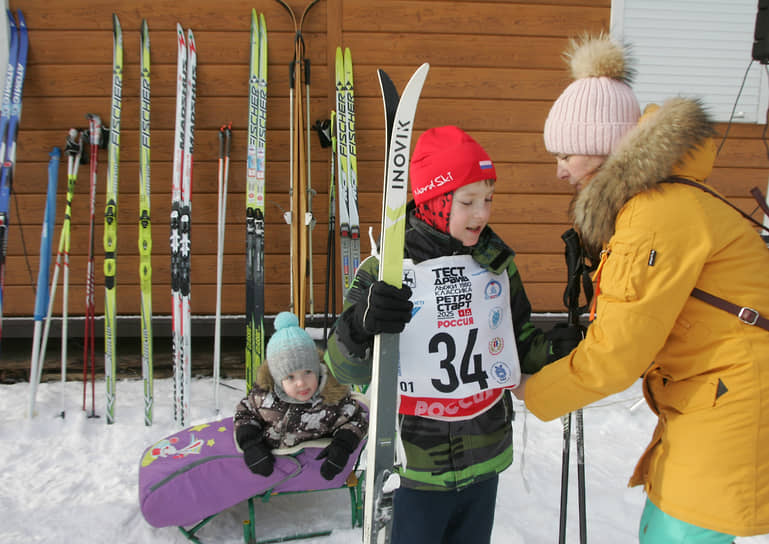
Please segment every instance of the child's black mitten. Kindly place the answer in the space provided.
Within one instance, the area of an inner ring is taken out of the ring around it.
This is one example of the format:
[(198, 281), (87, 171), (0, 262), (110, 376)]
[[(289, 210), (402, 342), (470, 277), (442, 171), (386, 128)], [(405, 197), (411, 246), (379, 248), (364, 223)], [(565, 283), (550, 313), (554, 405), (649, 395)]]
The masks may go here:
[(242, 426), (237, 429), (235, 438), (243, 451), (245, 463), (253, 473), (263, 476), (268, 476), (273, 472), (274, 462), (274, 457), (269, 446), (264, 441), (260, 430), (251, 426)]
[(381, 333), (401, 333), (411, 318), (413, 305), (410, 299), (412, 293), (410, 287), (403, 285), (400, 289), (381, 281), (374, 281), (366, 292), (364, 297), (355, 304), (353, 320), (356, 328), (362, 328), (361, 332), (371, 336)]
[(320, 468), (321, 475), (327, 480), (331, 480), (340, 473), (347, 463), (350, 455), (358, 445), (359, 441), (358, 437), (350, 430), (342, 429), (335, 434), (332, 441), (317, 457), (317, 459), (326, 458)]

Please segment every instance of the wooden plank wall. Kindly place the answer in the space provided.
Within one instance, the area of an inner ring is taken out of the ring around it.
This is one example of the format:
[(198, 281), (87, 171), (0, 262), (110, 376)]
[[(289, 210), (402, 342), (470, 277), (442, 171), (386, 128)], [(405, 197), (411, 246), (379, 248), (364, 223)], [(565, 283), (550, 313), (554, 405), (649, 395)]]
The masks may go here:
[[(272, 315), (289, 307), (288, 232), (281, 213), (288, 208), (289, 146), (288, 67), (293, 55), (294, 28), (287, 12), (276, 0), (212, 2), (206, 0), (111, 2), (104, 0), (11, 0), (11, 9), (23, 9), (29, 26), (30, 48), (11, 214), (4, 310), (6, 316), (32, 315), (49, 150), (63, 145), (69, 127), (85, 127), (88, 111), (109, 119), (112, 47), (111, 12), (117, 12), (123, 27), (125, 56), (119, 190), (118, 314), (139, 314), (137, 227), (138, 201), (138, 134), (139, 26), (143, 17), (149, 22), (152, 50), (152, 134), (153, 304), (156, 315), (170, 315), (169, 226), (176, 58), (175, 23), (194, 29), (198, 49), (198, 91), (192, 211), (192, 314), (211, 315), (215, 310), (218, 128), (231, 120), (234, 132), (227, 211), (223, 313), (244, 313), (244, 199), (250, 8), (265, 12), (269, 37), (266, 270), (266, 312)], [(611, 0), (440, 1), (436, 0), (321, 0), (306, 17), (304, 35), (312, 65), (311, 123), (328, 117), (333, 105), (333, 58), (336, 45), (351, 47), (354, 64), (362, 253), (369, 253), (368, 227), (378, 234), (383, 160), (383, 118), (376, 68), (384, 68), (400, 89), (420, 62), (432, 64), (415, 120), (417, 132), (442, 124), (457, 124), (468, 131), (491, 153), (499, 176), (491, 224), (513, 248), (535, 312), (561, 312), (565, 272), (561, 234), (566, 228), (571, 187), (555, 179), (555, 165), (542, 143), (542, 128), (549, 106), (570, 80), (560, 55), (569, 38), (586, 31), (608, 30)], [(754, 185), (765, 187), (767, 160), (760, 125), (734, 125), (719, 157), (712, 183), (750, 211), (747, 191)], [(325, 285), (329, 152), (312, 136), (312, 183), (317, 192), (313, 205), (317, 222), (313, 235), (316, 312), (322, 313)], [(88, 235), (88, 166), (80, 168), (73, 208), (70, 315), (83, 315)], [(97, 200), (97, 315), (103, 309), (102, 232), (107, 156), (101, 152)], [(59, 201), (53, 251), (58, 242), (66, 185), (66, 166), (60, 168)], [(288, 0), (297, 15), (301, 14), (307, 0)]]

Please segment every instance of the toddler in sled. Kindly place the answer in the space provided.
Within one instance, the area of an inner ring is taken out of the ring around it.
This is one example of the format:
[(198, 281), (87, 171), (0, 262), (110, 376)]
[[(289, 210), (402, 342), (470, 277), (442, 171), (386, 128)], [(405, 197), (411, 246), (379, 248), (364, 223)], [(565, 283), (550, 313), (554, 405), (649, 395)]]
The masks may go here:
[(348, 459), (366, 433), (368, 425), (368, 412), (352, 396), (349, 386), (340, 384), (321, 361), (313, 339), (299, 326), (295, 314), (283, 311), (275, 319), (275, 332), (268, 343), (266, 351), (266, 360), (258, 369), (256, 381), (248, 394), (237, 406), (233, 420), (236, 444), (243, 453), (245, 464), (253, 473), (268, 477), (272, 472), (275, 459), (272, 450), (291, 449), (306, 442), (323, 438), (332, 438), (331, 443), (320, 452), (317, 459), (324, 459), (319, 471), (326, 480), (331, 480), (346, 466)]
[(145, 448), (139, 466), (139, 497), (141, 510), (146, 522), (155, 527), (177, 526), (190, 540), (199, 541), (195, 533), (219, 513), (243, 501), (248, 501), (253, 532), (253, 498), (260, 496), (264, 500), (276, 494), (325, 490), (348, 487), (353, 505), (353, 525), (360, 523), (361, 512), (359, 483), (348, 481), (363, 448), (368, 425), (368, 410), (362, 396), (339, 383), (324, 364), (312, 338), (298, 326), (298, 319), (293, 314), (285, 312), (276, 316), (274, 333), (266, 347), (266, 361), (258, 368), (256, 380), (247, 396), (238, 403), (234, 416), (188, 427)]

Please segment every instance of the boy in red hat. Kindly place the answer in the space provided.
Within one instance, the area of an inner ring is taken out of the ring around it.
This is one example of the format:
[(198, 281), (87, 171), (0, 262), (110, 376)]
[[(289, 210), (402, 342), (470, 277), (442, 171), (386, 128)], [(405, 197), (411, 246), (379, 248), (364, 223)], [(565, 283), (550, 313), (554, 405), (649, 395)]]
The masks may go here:
[(490, 542), (499, 474), (513, 462), (512, 431), (513, 407), (509, 390), (518, 384), (521, 372), (533, 373), (577, 342), (553, 349), (542, 332), (530, 322), (531, 308), (513, 258), (515, 253), (488, 226), (496, 178), (495, 166), (486, 152), (472, 137), (454, 125), (428, 129), (417, 141), (410, 166), (413, 200), (407, 207), (404, 261), (404, 285), (399, 289), (377, 280), (379, 261), (373, 256), (362, 262), (345, 300), (345, 307), (330, 338), (325, 358), (334, 375), (342, 382), (361, 384), (370, 382), (372, 341), (377, 333), (399, 333), (399, 435), (397, 467), (401, 485), (394, 493), (392, 544), (411, 542), (474, 543)]

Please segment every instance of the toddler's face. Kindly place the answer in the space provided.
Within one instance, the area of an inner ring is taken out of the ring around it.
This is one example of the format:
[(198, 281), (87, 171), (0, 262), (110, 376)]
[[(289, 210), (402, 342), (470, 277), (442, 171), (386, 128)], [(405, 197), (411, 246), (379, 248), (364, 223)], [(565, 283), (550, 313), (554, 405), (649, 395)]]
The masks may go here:
[(494, 183), (485, 180), (481, 180), (461, 187), (454, 191), (449, 219), (449, 234), (456, 239), (461, 241), (464, 246), (474, 246), (478, 241), (481, 232), (488, 222), (490, 217), (492, 199), (494, 192)]
[(294, 372), (288, 375), (282, 380), (281, 384), (284, 391), (287, 395), (296, 400), (304, 402), (308, 401), (315, 393), (318, 387), (318, 377), (316, 373), (308, 369), (302, 369)]

